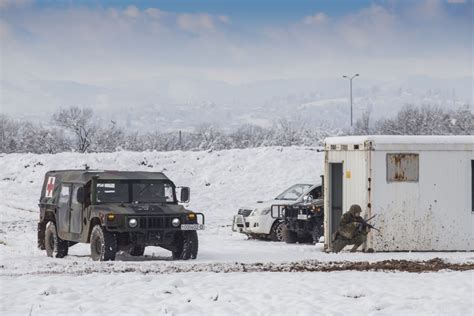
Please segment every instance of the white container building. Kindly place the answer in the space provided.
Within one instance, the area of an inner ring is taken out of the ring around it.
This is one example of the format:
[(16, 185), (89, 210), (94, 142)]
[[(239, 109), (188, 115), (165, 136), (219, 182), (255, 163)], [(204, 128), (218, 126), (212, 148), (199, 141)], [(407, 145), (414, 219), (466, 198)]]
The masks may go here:
[(342, 213), (347, 212), (352, 204), (359, 204), (363, 211), (362, 216), (366, 218), (377, 215), (370, 223), (381, 230), (381, 234), (373, 230), (369, 234), (364, 248), (379, 251), (472, 251), (474, 246), (473, 238), (474, 226), (474, 136), (349, 136), (347, 137), (333, 137), (325, 139), (325, 165), (324, 170), (325, 248), (330, 250), (332, 234), (337, 230)]

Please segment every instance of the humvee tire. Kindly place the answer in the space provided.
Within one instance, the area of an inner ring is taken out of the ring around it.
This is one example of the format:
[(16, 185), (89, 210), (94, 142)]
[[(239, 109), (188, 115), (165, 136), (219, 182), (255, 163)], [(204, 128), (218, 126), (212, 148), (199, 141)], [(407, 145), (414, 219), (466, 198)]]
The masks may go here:
[(127, 253), (132, 256), (144, 256), (145, 246), (137, 245), (133, 245), (135, 246), (131, 246)]
[(196, 231), (185, 231), (181, 234), (177, 234), (178, 238), (176, 238), (175, 243), (175, 249), (172, 253), (173, 259), (187, 260), (190, 259), (196, 259), (198, 250), (198, 237)]
[(297, 233), (293, 231), (289, 230), (288, 229), (285, 225), (283, 231), (283, 236), (286, 243), (291, 244), (296, 243), (298, 240)]
[(57, 232), (56, 227), (54, 222), (51, 221), (47, 223), (45, 233), (45, 246), (46, 252), (48, 257), (63, 258), (68, 254), (68, 241), (63, 240), (57, 236)]
[(275, 222), (272, 227), (270, 233), (270, 240), (273, 241), (283, 241), (284, 239), (283, 231), (285, 228), (284, 222), (282, 221), (275, 221)]
[(118, 249), (117, 244), (117, 240), (115, 234), (107, 231), (100, 225), (95, 225), (92, 230), (90, 240), (91, 256), (94, 261), (114, 261)]

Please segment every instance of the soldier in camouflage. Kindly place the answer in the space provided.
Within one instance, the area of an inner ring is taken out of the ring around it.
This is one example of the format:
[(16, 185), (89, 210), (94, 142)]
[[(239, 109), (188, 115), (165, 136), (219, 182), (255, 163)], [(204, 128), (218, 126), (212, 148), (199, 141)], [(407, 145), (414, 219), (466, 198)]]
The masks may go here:
[(355, 204), (351, 206), (348, 212), (342, 215), (340, 223), (339, 230), (333, 235), (332, 251), (336, 253), (340, 252), (345, 246), (350, 245), (354, 245), (351, 250), (351, 252), (355, 252), (359, 246), (363, 244), (366, 240), (369, 229), (364, 225), (365, 221), (360, 215), (362, 211), (360, 206)]

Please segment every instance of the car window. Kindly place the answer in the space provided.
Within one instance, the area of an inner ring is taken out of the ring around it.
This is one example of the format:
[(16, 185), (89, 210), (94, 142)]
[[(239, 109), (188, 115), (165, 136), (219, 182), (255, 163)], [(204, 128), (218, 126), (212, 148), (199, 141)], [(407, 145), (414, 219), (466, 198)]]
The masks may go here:
[(322, 197), (322, 193), (321, 191), (322, 187), (320, 186), (318, 186), (316, 187), (308, 193), (314, 198), (312, 199), (321, 199)]
[(292, 186), (279, 195), (274, 199), (278, 200), (296, 200), (313, 185), (309, 184), (297, 184)]

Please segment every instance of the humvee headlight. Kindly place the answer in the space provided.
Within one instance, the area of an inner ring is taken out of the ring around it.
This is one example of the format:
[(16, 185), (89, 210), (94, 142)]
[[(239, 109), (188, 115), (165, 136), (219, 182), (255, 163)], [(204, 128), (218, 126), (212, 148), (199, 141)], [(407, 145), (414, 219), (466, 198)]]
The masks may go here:
[(129, 221), (129, 227), (133, 228), (137, 227), (138, 223), (137, 219), (133, 218), (132, 217)]
[(187, 216), (188, 220), (192, 221), (196, 219), (196, 214), (194, 213), (191, 213), (187, 214)]
[(109, 214), (107, 214), (107, 220), (110, 221), (114, 221), (115, 219), (115, 214), (111, 213)]
[(173, 227), (178, 227), (180, 224), (181, 223), (179, 218), (173, 218), (171, 223)]

